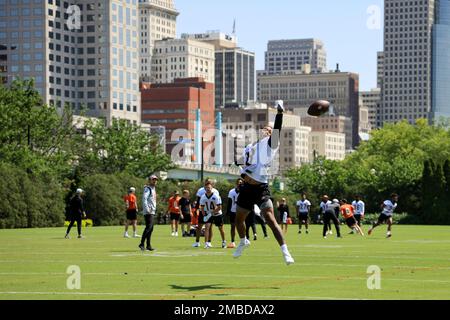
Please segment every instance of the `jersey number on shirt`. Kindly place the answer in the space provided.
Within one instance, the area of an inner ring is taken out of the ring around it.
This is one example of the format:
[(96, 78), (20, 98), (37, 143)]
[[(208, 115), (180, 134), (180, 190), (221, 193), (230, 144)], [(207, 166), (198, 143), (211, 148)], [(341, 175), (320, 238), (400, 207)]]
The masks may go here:
[(206, 202), (205, 205), (205, 211), (209, 212), (213, 212), (215, 210), (215, 206), (213, 202)]

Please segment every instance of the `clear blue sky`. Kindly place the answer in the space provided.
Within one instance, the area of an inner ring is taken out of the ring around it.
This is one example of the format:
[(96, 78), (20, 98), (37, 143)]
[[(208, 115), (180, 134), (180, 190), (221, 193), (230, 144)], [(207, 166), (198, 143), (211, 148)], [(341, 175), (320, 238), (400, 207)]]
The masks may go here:
[(275, 1), (259, 0), (174, 0), (176, 8), (181, 12), (177, 22), (177, 33), (179, 37), (183, 33), (200, 33), (209, 30), (219, 30), (226, 33), (231, 33), (235, 18), (239, 46), (245, 49), (256, 53), (256, 66), (257, 70), (264, 69), (264, 53), (267, 47), (268, 40), (309, 38), (317, 38), (322, 40), (325, 44), (328, 60), (328, 68), (334, 70), (336, 63), (340, 63), (340, 70), (360, 73), (360, 90), (367, 90), (376, 87), (376, 52), (383, 50), (383, 24), (381, 20), (381, 28), (370, 28), (366, 25), (375, 16), (367, 12), (369, 7), (374, 5), (381, 9), (381, 19), (382, 19), (383, 0), (279, 0)]

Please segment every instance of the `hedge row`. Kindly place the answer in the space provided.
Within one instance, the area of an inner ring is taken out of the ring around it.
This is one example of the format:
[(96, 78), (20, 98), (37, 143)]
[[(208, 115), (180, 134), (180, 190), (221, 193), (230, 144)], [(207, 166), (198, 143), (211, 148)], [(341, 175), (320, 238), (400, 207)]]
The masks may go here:
[(1, 178), (0, 183), (0, 228), (18, 228), (49, 227), (62, 226), (64, 222), (65, 213), (64, 195), (64, 191), (60, 185), (52, 176), (43, 174), (39, 175), (35, 175), (8, 165), (0, 163), (0, 174)]
[[(141, 199), (145, 180), (125, 174), (111, 175), (101, 174), (85, 177), (76, 185), (71, 186), (72, 191), (63, 188), (57, 180), (49, 175), (35, 175), (5, 164), (0, 164), (0, 200), (0, 228), (63, 227), (67, 209), (67, 201), (72, 195), (74, 190), (79, 187), (85, 190), (85, 205), (88, 218), (92, 219), (94, 226), (111, 226), (123, 224), (125, 218), (123, 197), (127, 192), (128, 188), (132, 186), (136, 188), (139, 209), (141, 209)], [(157, 187), (157, 199), (158, 205), (157, 209), (159, 216), (163, 216), (167, 209), (168, 199), (176, 189), (181, 193), (185, 189), (191, 191), (191, 201), (196, 200), (196, 192), (201, 185), (201, 182), (178, 183), (173, 181), (159, 181)], [(228, 191), (235, 185), (227, 181), (218, 181), (215, 186), (219, 191), (223, 201), (223, 212), (227, 212), (227, 199)], [(281, 197), (285, 197), (290, 207), (293, 220), (297, 223), (295, 210), (296, 194), (285, 194), (275, 191), (274, 196), (275, 201), (279, 201)], [(420, 222), (415, 217), (404, 214), (396, 214), (393, 219), (397, 223), (404, 223), (415, 224)], [(370, 223), (378, 218), (378, 214), (366, 215), (366, 223)], [(314, 208), (311, 217), (317, 213)]]

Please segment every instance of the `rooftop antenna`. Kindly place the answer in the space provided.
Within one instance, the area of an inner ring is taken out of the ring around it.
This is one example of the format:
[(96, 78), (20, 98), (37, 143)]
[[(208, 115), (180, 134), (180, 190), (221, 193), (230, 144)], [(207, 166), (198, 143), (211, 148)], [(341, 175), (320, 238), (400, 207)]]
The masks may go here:
[(233, 30), (232, 34), (235, 35), (236, 35), (236, 18), (234, 18), (233, 26)]

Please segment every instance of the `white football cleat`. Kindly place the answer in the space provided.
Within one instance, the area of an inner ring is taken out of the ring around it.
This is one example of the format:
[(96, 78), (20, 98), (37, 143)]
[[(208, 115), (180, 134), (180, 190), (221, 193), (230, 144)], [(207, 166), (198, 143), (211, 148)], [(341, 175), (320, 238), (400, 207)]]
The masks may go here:
[(290, 254), (291, 253), (283, 253), (283, 255), (286, 265), (290, 265), (295, 263), (295, 262), (293, 258)]
[(195, 248), (196, 248), (200, 247), (200, 243), (198, 242), (195, 243), (191, 246)]
[(241, 241), (233, 254), (234, 259), (235, 258), (239, 258), (241, 256), (244, 249), (250, 246), (251, 243), (250, 242), (248, 239), (245, 239), (245, 243), (243, 245)]

